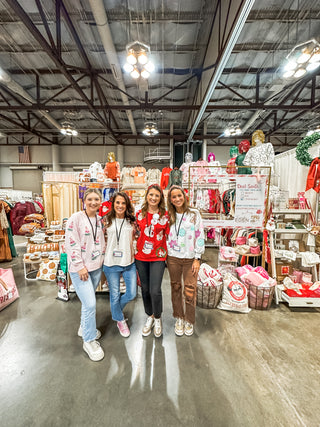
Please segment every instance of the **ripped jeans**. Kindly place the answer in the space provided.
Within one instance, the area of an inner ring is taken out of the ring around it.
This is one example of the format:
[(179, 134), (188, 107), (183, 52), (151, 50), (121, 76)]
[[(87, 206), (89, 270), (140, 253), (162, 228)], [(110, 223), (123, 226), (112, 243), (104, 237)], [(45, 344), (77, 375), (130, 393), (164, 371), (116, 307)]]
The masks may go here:
[[(170, 276), (171, 286), (171, 295), (173, 311), (173, 316), (177, 318), (181, 318), (192, 324), (195, 324), (195, 312), (197, 289), (197, 277), (194, 276), (192, 272), (192, 266), (194, 259), (181, 259), (176, 257), (168, 256), (167, 259), (167, 265)], [(182, 282), (182, 277), (183, 279), (183, 285)]]

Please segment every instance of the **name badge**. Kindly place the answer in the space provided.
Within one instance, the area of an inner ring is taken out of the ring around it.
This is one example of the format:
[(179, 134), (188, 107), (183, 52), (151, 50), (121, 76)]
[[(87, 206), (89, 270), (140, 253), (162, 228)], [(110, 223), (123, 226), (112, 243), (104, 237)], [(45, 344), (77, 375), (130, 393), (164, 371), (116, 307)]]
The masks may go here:
[(148, 242), (146, 241), (144, 245), (145, 249), (152, 250), (153, 248), (153, 244), (152, 242)]
[(123, 256), (123, 252), (119, 250), (114, 250), (113, 252), (113, 256), (116, 257), (121, 257)]
[(140, 177), (145, 175), (144, 174), (143, 172), (138, 172), (138, 176)]
[(180, 247), (176, 245), (173, 247), (174, 251), (179, 252), (180, 252)]
[(98, 250), (94, 251), (92, 253), (92, 259), (93, 259), (97, 258), (100, 254), (100, 251)]

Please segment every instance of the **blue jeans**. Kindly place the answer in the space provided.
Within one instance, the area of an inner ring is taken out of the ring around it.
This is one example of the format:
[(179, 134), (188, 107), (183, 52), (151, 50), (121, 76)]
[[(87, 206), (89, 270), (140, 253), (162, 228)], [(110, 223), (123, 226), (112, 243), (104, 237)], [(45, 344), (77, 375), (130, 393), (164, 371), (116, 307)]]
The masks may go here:
[[(136, 294), (137, 279), (135, 262), (130, 265), (125, 267), (115, 265), (117, 266), (108, 267), (104, 265), (103, 270), (107, 280), (109, 286), (110, 296), (110, 303), (111, 309), (112, 319), (116, 321), (120, 321), (124, 320), (123, 309), (128, 302), (135, 298)], [(120, 293), (120, 275), (122, 274), (126, 287), (126, 292), (123, 294)]]
[(92, 341), (96, 339), (96, 297), (95, 292), (99, 284), (101, 276), (102, 269), (100, 267), (99, 269), (89, 272), (89, 277), (87, 281), (81, 281), (78, 273), (70, 272), (70, 276), (74, 287), (77, 294), (81, 302), (81, 322), (83, 342), (87, 342)]

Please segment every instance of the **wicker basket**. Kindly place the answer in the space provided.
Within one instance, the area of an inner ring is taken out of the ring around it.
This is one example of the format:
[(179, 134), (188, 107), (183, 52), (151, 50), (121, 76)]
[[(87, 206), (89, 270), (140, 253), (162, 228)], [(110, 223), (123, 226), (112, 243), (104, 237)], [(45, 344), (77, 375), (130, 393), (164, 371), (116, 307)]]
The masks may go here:
[(275, 286), (267, 287), (260, 287), (250, 284), (252, 285), (247, 286), (248, 292), (248, 304), (250, 308), (260, 310), (267, 310), (270, 308), (274, 294), (275, 290)]
[(222, 293), (223, 288), (223, 284), (221, 283), (214, 287), (210, 286), (204, 286), (200, 283), (198, 281), (197, 288), (197, 306), (208, 309), (216, 308), (220, 301)]

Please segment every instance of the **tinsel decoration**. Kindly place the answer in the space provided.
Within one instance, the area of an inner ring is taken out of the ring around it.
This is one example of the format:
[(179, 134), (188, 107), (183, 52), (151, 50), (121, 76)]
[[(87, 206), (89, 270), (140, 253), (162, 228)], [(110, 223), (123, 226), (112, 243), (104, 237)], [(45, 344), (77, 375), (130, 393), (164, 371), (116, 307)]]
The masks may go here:
[(320, 133), (314, 133), (313, 135), (307, 136), (300, 141), (297, 145), (296, 150), (296, 158), (300, 163), (301, 165), (310, 166), (313, 159), (310, 155), (308, 151), (311, 146), (315, 144), (319, 139), (320, 141)]

